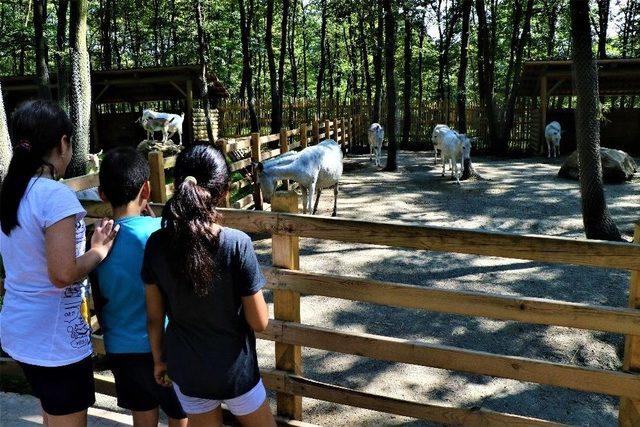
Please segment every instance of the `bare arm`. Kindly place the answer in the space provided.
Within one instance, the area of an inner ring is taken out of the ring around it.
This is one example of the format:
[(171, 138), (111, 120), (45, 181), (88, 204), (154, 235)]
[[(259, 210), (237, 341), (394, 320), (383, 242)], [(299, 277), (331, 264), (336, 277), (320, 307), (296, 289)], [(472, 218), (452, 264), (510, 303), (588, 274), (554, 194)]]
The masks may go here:
[(256, 332), (262, 332), (267, 328), (268, 324), (269, 316), (267, 304), (266, 304), (262, 290), (261, 290), (253, 295), (245, 297), (242, 297), (242, 301), (245, 317), (250, 327)]
[(76, 257), (76, 245), (75, 236), (76, 220), (75, 216), (69, 216), (45, 229), (45, 246), (48, 274), (51, 281), (57, 288), (63, 288), (80, 280), (86, 276), (106, 257), (113, 243), (118, 227), (113, 225), (113, 221), (104, 219), (97, 225), (91, 240), (91, 249), (81, 256)]
[(165, 377), (166, 373), (166, 365), (163, 360), (164, 319), (166, 314), (165, 304), (161, 293), (157, 285), (152, 284), (145, 285), (147, 317), (147, 329), (154, 362), (154, 376), (157, 383), (168, 387), (170, 384)]

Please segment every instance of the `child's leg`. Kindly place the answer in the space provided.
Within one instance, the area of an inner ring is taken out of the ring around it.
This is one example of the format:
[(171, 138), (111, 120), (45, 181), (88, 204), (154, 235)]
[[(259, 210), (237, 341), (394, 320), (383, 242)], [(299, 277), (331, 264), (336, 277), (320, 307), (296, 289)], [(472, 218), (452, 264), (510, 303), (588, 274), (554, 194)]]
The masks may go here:
[(187, 427), (188, 423), (188, 418), (177, 419), (169, 417), (168, 418), (168, 427)]
[(158, 423), (159, 414), (158, 413), (158, 408), (157, 408), (146, 411), (132, 411), (133, 421), (134, 427), (157, 427)]
[(81, 411), (66, 415), (56, 416), (46, 413), (46, 422), (48, 427), (87, 427), (87, 410)]
[(251, 427), (255, 426), (258, 427), (275, 427), (276, 425), (274, 418), (269, 406), (269, 401), (265, 400), (261, 406), (255, 411), (249, 414), (241, 416), (237, 416), (238, 420), (242, 426)]
[(187, 414), (189, 427), (217, 427), (223, 425), (223, 418), (221, 405), (217, 407), (217, 408), (211, 411), (205, 413), (197, 414)]

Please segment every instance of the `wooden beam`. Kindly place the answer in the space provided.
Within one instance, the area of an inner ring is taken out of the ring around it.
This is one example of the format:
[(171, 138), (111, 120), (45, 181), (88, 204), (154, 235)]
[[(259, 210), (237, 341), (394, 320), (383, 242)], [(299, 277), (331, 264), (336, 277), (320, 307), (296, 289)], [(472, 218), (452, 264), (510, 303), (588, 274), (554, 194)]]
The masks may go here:
[(148, 160), (150, 168), (151, 201), (158, 203), (164, 203), (168, 200), (167, 196), (164, 161), (162, 152), (158, 151), (153, 151), (148, 154)]
[(429, 344), (417, 341), (363, 333), (347, 332), (340, 332), (330, 329), (296, 323), (271, 320), (266, 331), (256, 335), (261, 338), (283, 343), (360, 356), (386, 361), (412, 364), (456, 371), (511, 379), (572, 389), (581, 391), (628, 397), (640, 399), (640, 376), (633, 374), (532, 359), (515, 356), (501, 355), (436, 344)]
[(179, 91), (180, 95), (181, 93), (186, 99), (187, 97), (187, 93), (177, 84), (173, 81), (168, 82), (175, 88)]
[(94, 98), (92, 102), (92, 103), (94, 106), (98, 104), (100, 99), (104, 94), (110, 87), (112, 85), (106, 84), (103, 88)]
[[(272, 239), (272, 262), (274, 266), (282, 267), (293, 270), (299, 269), (299, 237), (273, 234)], [(300, 294), (289, 290), (275, 290), (273, 294), (274, 314), (275, 319), (290, 322), (300, 322)], [(275, 349), (276, 368), (298, 375), (302, 373), (301, 347), (280, 342), (276, 342)], [(283, 416), (298, 420), (302, 419), (302, 402), (300, 396), (277, 393), (277, 414)], [(292, 191), (276, 192), (273, 198), (271, 207), (273, 211), (296, 213), (298, 209), (298, 194)]]
[(512, 320), (535, 324), (553, 325), (626, 334), (640, 335), (640, 311), (633, 309), (598, 306), (537, 298), (498, 295), (478, 292), (444, 290), (366, 279), (296, 271), (267, 267), (263, 269), (271, 289), (291, 290), (306, 295), (319, 295), (362, 302), (367, 302), (396, 307), (400, 307), (471, 316), (477, 316), (503, 320)]
[(186, 84), (185, 110), (186, 131), (184, 136), (186, 140), (186, 144), (188, 145), (194, 142), (193, 110), (193, 84), (191, 79), (187, 79)]
[(76, 192), (100, 186), (99, 185), (99, 173), (94, 173), (77, 177), (66, 179), (62, 181), (65, 185), (69, 186), (72, 190)]
[(495, 412), (481, 408), (457, 408), (417, 402), (363, 392), (321, 382), (275, 370), (262, 370), (262, 377), (266, 387), (270, 389), (276, 388), (282, 392), (320, 400), (392, 414), (430, 421), (447, 425), (456, 425), (470, 427), (501, 426), (561, 426), (561, 424), (534, 418)]
[(538, 150), (544, 152), (545, 130), (547, 123), (547, 109), (548, 105), (547, 92), (547, 77), (544, 73), (540, 78), (540, 102), (541, 120), (540, 145), (542, 146), (542, 150)]

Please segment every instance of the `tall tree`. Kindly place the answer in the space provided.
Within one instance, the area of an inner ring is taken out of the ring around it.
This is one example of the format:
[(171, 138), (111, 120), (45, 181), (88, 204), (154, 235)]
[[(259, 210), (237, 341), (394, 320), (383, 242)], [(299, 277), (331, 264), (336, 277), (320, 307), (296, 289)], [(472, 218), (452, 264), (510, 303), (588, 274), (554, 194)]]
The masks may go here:
[(52, 96), (50, 85), (50, 79), (46, 56), (46, 39), (44, 29), (47, 16), (47, 5), (46, 0), (33, 0), (33, 16), (35, 52), (36, 60), (36, 76), (39, 96), (44, 99), (51, 100)]
[(460, 133), (467, 133), (466, 112), (467, 89), (466, 82), (466, 77), (468, 61), (468, 50), (469, 36), (470, 18), (472, 6), (472, 0), (462, 0), (462, 22), (460, 48), (460, 63), (457, 78), (457, 93), (456, 106), (457, 128)]
[(319, 48), (320, 52), (320, 57), (316, 87), (316, 111), (317, 119), (322, 119), (321, 109), (322, 105), (324, 76), (326, 66), (327, 46), (327, 0), (321, 0), (320, 6), (321, 8), (321, 21), (320, 44)]
[(195, 3), (195, 11), (197, 27), (198, 51), (200, 69), (199, 82), (200, 97), (202, 102), (205, 115), (205, 120), (208, 140), (211, 144), (215, 142), (210, 115), (210, 105), (208, 89), (207, 69), (208, 59), (208, 47), (204, 27), (205, 19), (202, 6), (202, 0), (197, 0)]
[(73, 157), (67, 173), (70, 177), (87, 174), (87, 165), (90, 146), (90, 124), (91, 94), (90, 61), (87, 46), (87, 22), (88, 0), (70, 0), (70, 45), (71, 73), (70, 96), (70, 115), (74, 124), (73, 145)]
[(396, 100), (395, 69), (396, 27), (395, 15), (393, 9), (392, 0), (382, 0), (382, 4), (384, 12), (384, 19), (385, 41), (384, 49), (385, 55), (385, 70), (386, 92), (387, 106), (386, 131), (388, 142), (387, 161), (385, 171), (397, 171), (397, 145), (395, 124)]
[(607, 48), (606, 50), (608, 27), (609, 22), (610, 6), (610, 0), (597, 0), (598, 10), (598, 21), (596, 29), (596, 32), (598, 36), (598, 56), (601, 60), (607, 58)]
[(271, 133), (274, 134), (279, 132), (281, 127), (281, 114), (279, 114), (279, 98), (278, 78), (275, 59), (275, 55), (273, 47), (273, 30), (274, 8), (274, 0), (267, 0), (266, 24), (265, 35), (265, 43), (268, 63), (270, 88), (271, 108)]
[(622, 240), (620, 233), (608, 210), (603, 188), (600, 148), (600, 134), (599, 111), (600, 105), (598, 97), (599, 88), (597, 68), (592, 49), (592, 39), (589, 18), (589, 3), (583, 0), (570, 0), (571, 30), (573, 69), (573, 79), (577, 97), (576, 110), (576, 135), (578, 154), (582, 211), (586, 237), (589, 239)]
[(377, 17), (377, 24), (375, 32), (375, 42), (373, 56), (374, 80), (375, 87), (373, 107), (371, 114), (371, 123), (380, 123), (381, 119), (381, 107), (383, 83), (383, 72), (382, 67), (384, 39), (384, 13), (382, 5), (378, 1), (377, 13), (372, 14), (372, 18)]
[(3, 98), (1, 84), (0, 86), (0, 187), (8, 168), (12, 154), (12, 149), (7, 122), (7, 117), (5, 111)]
[(67, 36), (67, 16), (69, 0), (61, 0), (58, 2), (57, 17), (56, 40), (56, 49), (55, 56), (57, 79), (57, 102), (65, 111), (69, 111), (68, 86), (68, 71), (69, 65), (68, 56), (65, 52)]
[(111, 69), (112, 63), (113, 62), (112, 45), (111, 41), (112, 39), (112, 0), (100, 0), (100, 7), (101, 16), (100, 25), (100, 36), (102, 51), (102, 65), (103, 69), (107, 70)]
[(404, 67), (403, 74), (404, 72), (403, 113), (402, 144), (406, 146), (409, 142), (411, 127), (411, 117), (412, 84), (412, 52), (411, 48), (412, 32), (412, 23), (409, 11), (405, 6), (404, 15)]
[(250, 49), (251, 29), (254, 12), (254, 0), (248, 0), (248, 7), (245, 6), (245, 0), (239, 0), (241, 31), (242, 50), (243, 64), (243, 80), (245, 81), (251, 133), (255, 133), (259, 132), (259, 125), (255, 107), (255, 101), (254, 96)]
[[(289, 12), (291, 0), (282, 0), (281, 34), (278, 69), (277, 107), (272, 107), (272, 120), (273, 120), (274, 114), (277, 121), (274, 125), (273, 121), (272, 122), (272, 130), (275, 124), (277, 129), (274, 133), (279, 132), (283, 125), (284, 81), (285, 67), (285, 63), (287, 48)], [(274, 108), (277, 112), (273, 112)]]

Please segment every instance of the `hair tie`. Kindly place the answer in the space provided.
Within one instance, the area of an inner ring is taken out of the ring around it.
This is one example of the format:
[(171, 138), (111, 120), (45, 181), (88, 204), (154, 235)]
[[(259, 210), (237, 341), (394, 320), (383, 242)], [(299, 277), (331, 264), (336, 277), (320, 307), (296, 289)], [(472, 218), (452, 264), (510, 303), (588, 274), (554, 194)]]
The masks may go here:
[(184, 182), (190, 182), (194, 185), (197, 185), (198, 183), (196, 178), (192, 176), (187, 176), (184, 180)]
[(23, 139), (19, 141), (15, 148), (24, 150), (28, 152), (31, 151), (32, 147), (31, 143), (27, 140), (25, 139)]

